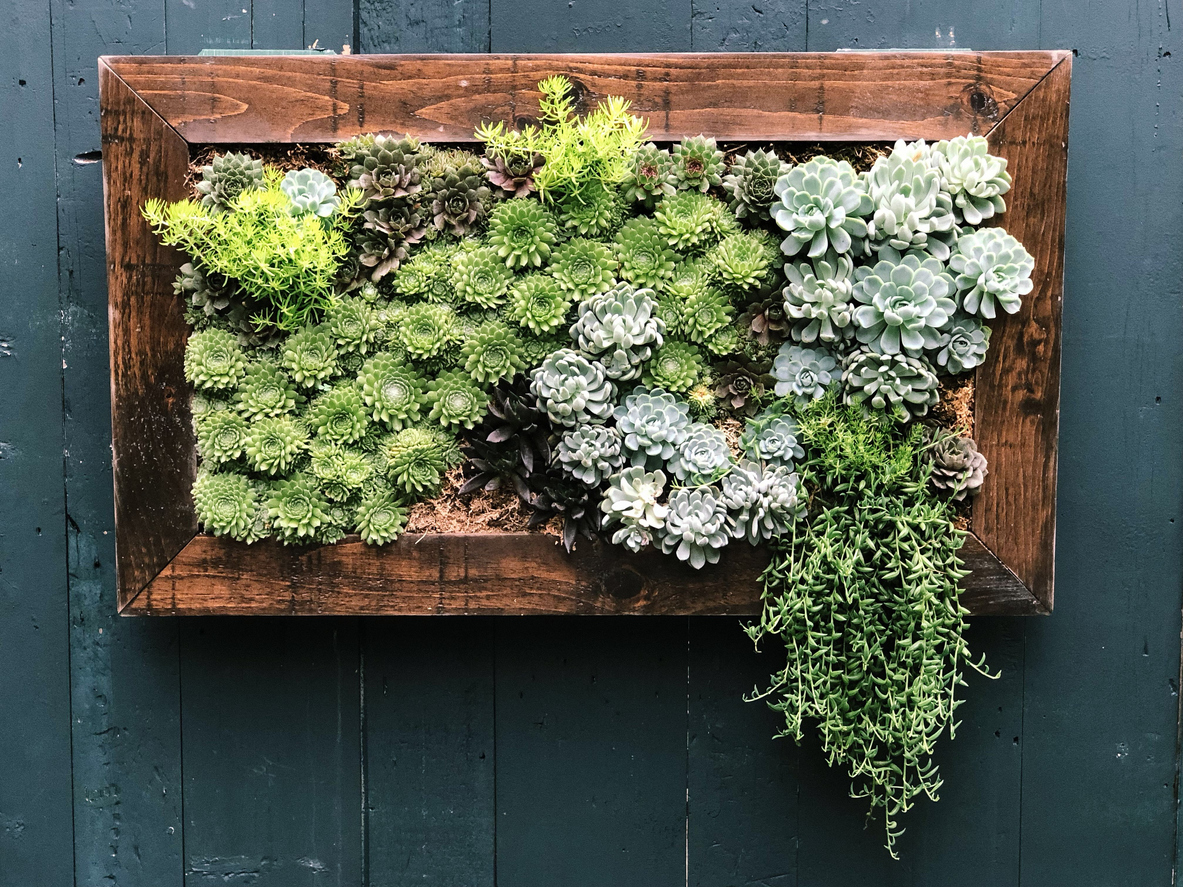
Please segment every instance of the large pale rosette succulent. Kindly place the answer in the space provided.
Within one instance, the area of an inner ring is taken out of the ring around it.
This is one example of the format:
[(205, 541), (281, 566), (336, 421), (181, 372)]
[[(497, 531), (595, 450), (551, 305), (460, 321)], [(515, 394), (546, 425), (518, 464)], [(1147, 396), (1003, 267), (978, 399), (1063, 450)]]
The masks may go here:
[(683, 488), (675, 490), (668, 499), (668, 511), (664, 525), (658, 532), (663, 553), (674, 553), (679, 560), (687, 562), (695, 569), (700, 569), (708, 563), (717, 563), (723, 549), (731, 539), (733, 524), (722, 496), (712, 487), (701, 487), (693, 489)]
[(732, 460), (727, 440), (722, 430), (706, 423), (692, 423), (687, 430), (686, 437), (678, 447), (667, 465), (678, 481), (694, 486), (715, 482), (731, 468)]
[(930, 162), (940, 175), (944, 189), (951, 195), (954, 211), (961, 221), (969, 225), (978, 225), (983, 221), (1005, 211), (1004, 195), (1011, 189), (1011, 178), (1006, 169), (1008, 160), (988, 154), (988, 140), (979, 136), (966, 136), (938, 142), (931, 147)]
[(871, 170), (864, 174), (864, 183), (874, 207), (870, 233), (873, 246), (877, 249), (888, 247), (900, 251), (912, 249), (927, 249), (942, 260), (948, 259), (949, 249), (945, 242), (929, 235), (952, 230), (955, 224), (952, 201), (947, 193), (942, 192), (940, 175), (929, 164), (929, 150), (923, 141), (909, 144), (900, 139), (891, 154), (876, 161)]
[(666, 480), (665, 474), (659, 470), (646, 473), (643, 467), (629, 467), (610, 478), (601, 503), (605, 528), (616, 528), (610, 540), (636, 553), (652, 542), (655, 534), (663, 525), (668, 513), (667, 507), (659, 502)]
[(655, 302), (652, 290), (645, 288), (638, 289), (627, 283), (620, 283), (605, 293), (591, 296), (580, 304), (576, 323), (571, 327), (570, 334), (582, 352), (600, 361), (610, 379), (629, 380), (637, 378), (641, 373), (643, 363), (651, 357), (654, 349), (662, 347), (665, 330), (665, 323), (655, 312)]
[(934, 258), (914, 253), (901, 257), (893, 250), (885, 250), (876, 265), (858, 267), (853, 293), (860, 305), (854, 312), (857, 340), (877, 351), (890, 354), (904, 352), (915, 358), (926, 348), (937, 348), (940, 342), (940, 330), (948, 324), (957, 306), (951, 297), (952, 287), (941, 262)]
[(961, 306), (966, 313), (976, 315), (988, 320), (995, 318), (999, 309), (1014, 315), (1021, 306), (1021, 297), (1031, 292), (1033, 288), (1031, 277), (1035, 261), (1018, 240), (1001, 229), (990, 228), (964, 235), (959, 239), (956, 250), (949, 260), (950, 269), (956, 276), (955, 281), (961, 300)]
[(804, 249), (810, 257), (823, 255), (829, 249), (842, 253), (859, 250), (868, 233), (867, 217), (872, 214), (874, 206), (862, 183), (848, 162), (819, 157), (792, 169), (778, 179), (774, 187), (777, 202), (772, 205), (771, 216), (787, 235), (780, 247), (787, 256), (795, 256)]
[(777, 396), (792, 398), (800, 407), (822, 397), (830, 385), (841, 375), (837, 368), (837, 361), (834, 355), (826, 349), (805, 347), (784, 343), (773, 362), (772, 374), (776, 380), (774, 392)]
[(798, 476), (788, 467), (781, 465), (763, 466), (759, 463), (744, 461), (722, 479), (722, 498), (734, 521), (733, 532), (736, 539), (744, 538), (753, 545), (784, 534), (803, 514), (805, 509)]
[(988, 473), (987, 460), (978, 450), (976, 443), (972, 439), (963, 437), (947, 437), (937, 442), (932, 449), (933, 466), (930, 478), (933, 486), (938, 490), (949, 495), (959, 501), (978, 495)]
[(689, 406), (663, 390), (638, 386), (614, 411), (617, 427), (623, 435), (624, 447), (632, 465), (641, 466), (651, 463), (655, 468), (663, 465), (671, 459), (687, 436), (690, 423)]
[(584, 424), (564, 432), (555, 451), (556, 460), (564, 471), (590, 487), (598, 487), (605, 479), (624, 466), (623, 442), (619, 430), (603, 425)]
[(830, 252), (809, 262), (787, 263), (784, 268), (787, 284), (783, 291), (785, 313), (792, 322), (791, 333), (794, 340), (808, 344), (818, 342), (829, 345), (850, 338), (853, 334), (853, 262), (847, 257)]
[(976, 317), (959, 316), (954, 319), (949, 327), (942, 332), (939, 347), (935, 355), (935, 363), (948, 373), (956, 375), (975, 368), (984, 361), (989, 346), (990, 328), (983, 325)]
[(600, 363), (591, 361), (578, 352), (570, 349), (562, 349), (549, 355), (531, 375), (531, 389), (552, 422), (570, 427), (585, 423), (603, 423), (612, 413), (616, 390)]
[(900, 421), (906, 421), (926, 415), (929, 409), (939, 401), (938, 377), (924, 360), (901, 354), (881, 354), (865, 348), (851, 353), (846, 360), (843, 378), (845, 403), (883, 410)]

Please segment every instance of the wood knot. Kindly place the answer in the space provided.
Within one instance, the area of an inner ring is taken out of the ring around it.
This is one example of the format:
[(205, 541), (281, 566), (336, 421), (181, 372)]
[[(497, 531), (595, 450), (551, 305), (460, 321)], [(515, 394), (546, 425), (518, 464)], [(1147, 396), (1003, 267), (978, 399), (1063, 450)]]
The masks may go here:
[(526, 115), (519, 115), (514, 118), (514, 128), (520, 131), (530, 127), (536, 128), (540, 128), (540, 124), (537, 117)]
[(989, 88), (982, 84), (973, 84), (965, 88), (964, 99), (973, 115), (995, 120), (999, 117), (999, 107)]
[(607, 572), (602, 579), (605, 594), (616, 599), (628, 599), (636, 597), (644, 590), (645, 580), (643, 576), (634, 569), (627, 567), (620, 567)]
[(568, 75), (571, 86), (569, 92), (569, 96), (575, 107), (577, 113), (581, 116), (587, 113), (590, 99), (590, 92), (587, 87), (578, 80)]

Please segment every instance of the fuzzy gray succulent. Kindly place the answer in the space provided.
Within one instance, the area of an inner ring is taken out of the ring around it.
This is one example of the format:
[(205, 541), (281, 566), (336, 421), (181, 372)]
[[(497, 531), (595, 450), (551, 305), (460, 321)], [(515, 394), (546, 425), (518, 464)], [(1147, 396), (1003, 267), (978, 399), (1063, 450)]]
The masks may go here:
[(930, 479), (933, 486), (958, 501), (975, 496), (979, 493), (988, 472), (987, 461), (984, 455), (979, 452), (975, 441), (966, 437), (947, 437), (936, 442), (932, 449), (933, 464)]
[(852, 323), (855, 306), (853, 302), (853, 264), (849, 257), (829, 252), (811, 262), (787, 263), (784, 268), (787, 283), (783, 291), (785, 315), (792, 321), (791, 333), (794, 340), (808, 344), (818, 342), (829, 345), (851, 338), (855, 332)]
[(323, 172), (310, 168), (288, 171), (279, 186), (291, 203), (291, 214), (296, 215), (310, 214), (322, 218), (329, 218), (337, 209), (340, 203), (335, 183)]
[(975, 317), (962, 315), (955, 317), (949, 327), (942, 332), (940, 341), (934, 357), (937, 366), (954, 375), (974, 369), (984, 361), (989, 345), (990, 329)]
[(686, 438), (691, 421), (687, 404), (661, 389), (649, 389), (639, 385), (614, 411), (617, 427), (623, 436), (625, 450), (632, 465), (639, 466), (650, 464), (655, 467), (668, 462)]
[(862, 182), (848, 162), (818, 157), (794, 168), (775, 182), (774, 192), (778, 200), (771, 206), (771, 216), (787, 235), (780, 247), (787, 256), (795, 256), (804, 249), (810, 257), (822, 256), (830, 249), (845, 254), (853, 249), (861, 251), (869, 230), (866, 219), (872, 215), (874, 206)]
[(926, 249), (943, 261), (949, 257), (949, 247), (945, 242), (929, 235), (950, 231), (956, 224), (951, 197), (941, 189), (941, 175), (929, 164), (929, 150), (923, 141), (910, 143), (899, 140), (889, 156), (879, 158), (863, 178), (874, 208), (870, 229), (872, 246), (877, 249), (888, 247), (901, 252), (913, 249)]
[(624, 466), (623, 441), (620, 433), (616, 428), (603, 425), (583, 424), (563, 433), (555, 450), (557, 462), (565, 472), (590, 487), (598, 487), (606, 479)]
[(638, 288), (626, 283), (620, 283), (604, 293), (591, 296), (580, 303), (578, 319), (569, 331), (579, 349), (602, 364), (609, 378), (623, 381), (635, 379), (641, 374), (643, 364), (663, 342), (665, 323), (655, 312), (656, 303), (652, 289)]
[(794, 418), (783, 413), (766, 411), (747, 421), (740, 439), (740, 447), (750, 460), (785, 466), (791, 469), (795, 461), (804, 458), (804, 450), (800, 442), (800, 427)]
[(737, 156), (732, 164), (729, 172), (723, 179), (723, 187), (727, 195), (728, 203), (738, 218), (765, 221), (770, 220), (770, 210), (776, 195), (774, 189), (776, 182), (791, 171), (791, 164), (781, 160), (773, 151), (759, 150), (750, 150), (741, 156)]
[(805, 508), (799, 478), (790, 467), (782, 465), (762, 465), (756, 462), (744, 461), (722, 479), (722, 497), (733, 521), (733, 534), (736, 539), (746, 539), (753, 546), (788, 532), (794, 522), (804, 515)]
[(731, 466), (732, 459), (726, 436), (720, 429), (706, 423), (696, 422), (688, 426), (685, 438), (677, 447), (674, 454), (668, 463), (668, 467), (678, 481), (693, 486), (713, 483), (727, 473)]
[(953, 284), (940, 261), (924, 254), (913, 253), (903, 256), (891, 249), (885, 249), (876, 264), (857, 268), (853, 296), (859, 304), (854, 313), (857, 341), (875, 350), (890, 354), (903, 352), (916, 358), (926, 349), (939, 347), (940, 330), (948, 324), (957, 306), (952, 297)]
[(806, 347), (785, 343), (779, 350), (773, 363), (772, 374), (776, 380), (774, 392), (777, 396), (792, 398), (800, 407), (823, 396), (830, 385), (840, 377), (835, 356), (826, 349)]
[(906, 421), (926, 415), (929, 409), (939, 401), (938, 378), (926, 361), (903, 354), (881, 354), (862, 347), (847, 357), (843, 374), (844, 403), (882, 410), (900, 421)]
[(956, 275), (955, 282), (964, 312), (989, 320), (996, 317), (998, 310), (1013, 314), (1019, 310), (1022, 296), (1031, 292), (1033, 288), (1031, 277), (1035, 261), (1018, 240), (1001, 229), (989, 228), (964, 235), (958, 241), (956, 249), (949, 261), (950, 270)]
[(658, 532), (662, 552), (675, 554), (679, 560), (689, 563), (694, 569), (700, 569), (708, 563), (718, 563), (721, 551), (730, 541), (733, 530), (733, 523), (722, 495), (712, 487), (674, 489), (669, 497), (667, 505), (668, 511), (664, 525)]
[(938, 142), (931, 149), (930, 162), (941, 176), (944, 189), (951, 195), (954, 211), (963, 223), (975, 226), (1005, 210), (1004, 196), (1011, 188), (1011, 178), (1006, 169), (1008, 160), (989, 154), (987, 139), (979, 136), (964, 136)]
[(611, 476), (601, 501), (601, 509), (604, 514), (604, 528), (613, 530), (611, 541), (635, 552), (651, 544), (657, 531), (664, 525), (668, 512), (667, 507), (659, 502), (665, 487), (666, 475), (660, 470), (646, 473), (643, 467), (633, 466)]
[(602, 365), (591, 361), (573, 349), (561, 349), (549, 355), (531, 375), (531, 389), (552, 422), (570, 427), (586, 423), (603, 423), (612, 413), (616, 392), (614, 384), (607, 377)]

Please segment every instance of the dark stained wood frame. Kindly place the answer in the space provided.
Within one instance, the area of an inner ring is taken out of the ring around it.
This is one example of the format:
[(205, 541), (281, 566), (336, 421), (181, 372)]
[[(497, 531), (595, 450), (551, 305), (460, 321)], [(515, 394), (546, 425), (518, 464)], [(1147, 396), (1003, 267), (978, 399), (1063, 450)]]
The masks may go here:
[(990, 461), (991, 479), (973, 505), (973, 528), (962, 552), (971, 570), (962, 598), (974, 613), (1046, 614), (1052, 610), (1061, 315), (1070, 52), (907, 52), (814, 54), (458, 55), (323, 57), (105, 57), (99, 60), (109, 288), (118, 599), (123, 614), (755, 614), (759, 608), (758, 574), (768, 555), (747, 545), (731, 545), (719, 566), (697, 572), (657, 554), (628, 555), (606, 545), (581, 542), (569, 556), (550, 537), (534, 534), (422, 535), (377, 550), (354, 539), (324, 547), (288, 548), (269, 542), (248, 545), (200, 534), (189, 491), (197, 463), (182, 358), (188, 329), (171, 285), (182, 258), (154, 238), (138, 212), (146, 198), (183, 198), (190, 144), (329, 142), (370, 131), (404, 131), (435, 142), (469, 142), (478, 120), (528, 117), (537, 107), (536, 81), (555, 72), (572, 77), (585, 104), (609, 94), (623, 95), (650, 118), (652, 139), (673, 140), (704, 132), (726, 142), (933, 140), (969, 133), (984, 134), (1015, 176), (1004, 224), (1035, 257), (1035, 288), (1019, 314), (996, 322), (988, 361), (976, 375), (975, 436)]

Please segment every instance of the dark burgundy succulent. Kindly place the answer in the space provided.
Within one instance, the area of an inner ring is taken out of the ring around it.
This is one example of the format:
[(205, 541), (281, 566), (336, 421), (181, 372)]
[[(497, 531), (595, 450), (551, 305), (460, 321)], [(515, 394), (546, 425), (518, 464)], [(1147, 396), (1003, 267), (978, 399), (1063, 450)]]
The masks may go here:
[(725, 362), (718, 369), (719, 377), (714, 394), (733, 412), (745, 415), (754, 415), (766, 393), (774, 387), (776, 379), (770, 374), (771, 365), (770, 361), (758, 360), (742, 356)]
[(536, 154), (511, 156), (509, 158), (482, 156), (479, 161), (485, 167), (487, 180), (504, 196), (510, 198), (521, 198), (536, 190), (534, 177), (544, 163), (543, 155)]
[(780, 342), (787, 338), (790, 321), (785, 312), (783, 299), (778, 294), (762, 301), (749, 304), (739, 319), (740, 325), (746, 327), (761, 346), (768, 346), (774, 341)]

